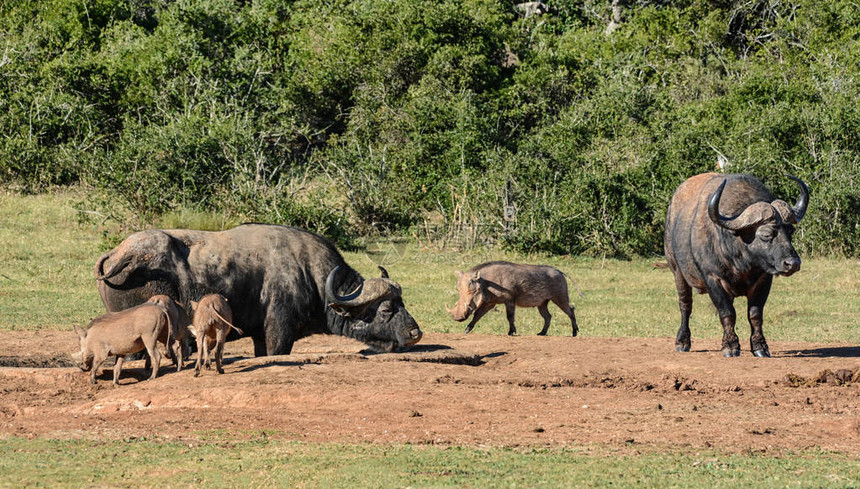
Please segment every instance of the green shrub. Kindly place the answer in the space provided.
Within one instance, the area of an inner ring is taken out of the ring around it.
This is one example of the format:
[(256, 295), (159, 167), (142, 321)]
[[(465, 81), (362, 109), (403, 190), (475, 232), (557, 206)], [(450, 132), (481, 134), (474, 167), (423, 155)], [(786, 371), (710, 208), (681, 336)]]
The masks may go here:
[(620, 24), (609, 34), (606, 28), (613, 16), (610, 0), (551, 0), (549, 14), (524, 18), (512, 0), (314, 0), (235, 2), (231, 0), (24, 1), (0, 3), (0, 182), (28, 192), (81, 181), (101, 189), (105, 208), (123, 206), (135, 213), (135, 226), (154, 223), (160, 214), (181, 212), (222, 213), (226, 219), (263, 220), (309, 227), (352, 247), (360, 235), (383, 231), (407, 234), (431, 221), (450, 233), (480, 227), (492, 235), (487, 241), (522, 250), (622, 256), (660, 254), (666, 206), (676, 186), (693, 174), (714, 170), (717, 157), (726, 157), (731, 169), (761, 177), (782, 198), (793, 200), (798, 194), (786, 172), (806, 180), (812, 191), (811, 207), (795, 241), (804, 253), (859, 254), (860, 206), (855, 175), (860, 153), (858, 94), (860, 7), (849, 0), (739, 3), (716, 0), (625, 3)]

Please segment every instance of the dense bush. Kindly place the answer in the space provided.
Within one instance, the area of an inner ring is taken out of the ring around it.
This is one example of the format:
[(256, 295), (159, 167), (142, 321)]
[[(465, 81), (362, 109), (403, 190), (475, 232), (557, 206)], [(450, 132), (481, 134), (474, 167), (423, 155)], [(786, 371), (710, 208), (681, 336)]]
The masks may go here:
[(360, 233), (428, 229), (427, 222), (450, 229), (485, 226), (499, 243), (521, 250), (620, 255), (661, 253), (664, 211), (675, 187), (691, 174), (713, 170), (719, 154), (727, 158), (732, 171), (750, 172), (764, 179), (780, 196), (793, 202), (797, 191), (785, 173), (801, 176), (812, 188), (812, 204), (796, 241), (807, 252), (860, 255), (860, 135), (860, 6), (848, 0), (791, 2), (698, 0), (624, 2), (620, 24), (608, 31), (613, 14), (609, 0), (549, 0), (550, 14), (524, 17), (512, 0), (313, 0), (236, 2), (231, 0), (21, 0), (0, 5), (0, 181), (28, 192), (81, 181), (98, 187), (146, 221), (179, 209), (223, 212), (236, 218), (293, 224), (317, 230), (348, 246)]

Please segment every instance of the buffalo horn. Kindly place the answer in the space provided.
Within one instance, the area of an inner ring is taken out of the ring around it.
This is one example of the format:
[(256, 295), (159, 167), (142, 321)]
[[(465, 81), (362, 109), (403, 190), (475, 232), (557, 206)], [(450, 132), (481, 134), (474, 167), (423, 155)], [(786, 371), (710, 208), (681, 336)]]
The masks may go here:
[(719, 210), (719, 205), (722, 194), (726, 184), (726, 180), (724, 180), (709, 200), (708, 205), (708, 215), (713, 222), (721, 227), (732, 231), (736, 231), (754, 226), (774, 217), (776, 212), (774, 208), (771, 204), (764, 202), (757, 202), (749, 206), (742, 212), (738, 215), (730, 218), (720, 215)]
[(808, 206), (809, 198), (809, 190), (805, 183), (800, 179), (791, 175), (786, 175), (798, 184), (801, 192), (796, 204), (792, 208), (796, 221), (799, 222), (804, 216)]
[(381, 274), (381, 278), (388, 279), (389, 277), (389, 275), (387, 271), (384, 267), (380, 266), (378, 266), (379, 271), (380, 269)]
[(335, 291), (334, 280), (340, 266), (336, 266), (330, 273), (327, 278), (325, 288), (327, 296), (331, 298), (333, 304), (342, 307), (352, 307), (359, 306), (373, 302), (386, 296), (392, 293), (392, 282), (388, 279), (383, 278), (363, 280), (359, 285), (356, 290), (345, 296), (339, 296)]
[(104, 263), (107, 259), (113, 255), (115, 250), (110, 251), (105, 253), (99, 258), (95, 267), (95, 275), (97, 280), (105, 280), (104, 267)]
[(103, 255), (97, 264), (96, 275), (97, 280), (101, 281), (109, 279), (119, 274), (125, 267), (131, 263), (131, 258), (126, 256), (125, 256), (111, 267), (106, 273), (103, 269), (104, 261), (113, 255), (115, 250), (112, 251)]

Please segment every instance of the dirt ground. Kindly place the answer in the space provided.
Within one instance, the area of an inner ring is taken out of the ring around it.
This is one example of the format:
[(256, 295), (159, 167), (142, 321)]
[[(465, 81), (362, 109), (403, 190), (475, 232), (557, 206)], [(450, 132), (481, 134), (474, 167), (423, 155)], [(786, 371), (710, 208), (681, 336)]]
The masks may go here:
[(611, 446), (624, 450), (712, 448), (732, 452), (789, 450), (815, 448), (860, 454), (860, 346), (770, 341), (772, 359), (757, 359), (744, 350), (740, 358), (722, 358), (718, 339), (694, 339), (693, 353), (675, 353), (672, 338), (594, 338), (429, 334), (408, 353), (369, 354), (362, 344), (344, 338), (321, 335), (299, 340), (290, 356), (253, 358), (249, 339), (228, 343), (224, 376), (208, 370), (194, 379), (191, 364), (178, 374), (166, 361), (157, 380), (146, 382), (143, 361), (126, 363), (120, 387), (111, 386), (111, 367), (106, 368), (94, 387), (69, 356), (78, 348), (74, 332), (0, 332), (0, 436), (120, 439), (138, 438), (195, 441), (214, 434), (232, 439), (263, 437), (283, 440), (494, 446)]

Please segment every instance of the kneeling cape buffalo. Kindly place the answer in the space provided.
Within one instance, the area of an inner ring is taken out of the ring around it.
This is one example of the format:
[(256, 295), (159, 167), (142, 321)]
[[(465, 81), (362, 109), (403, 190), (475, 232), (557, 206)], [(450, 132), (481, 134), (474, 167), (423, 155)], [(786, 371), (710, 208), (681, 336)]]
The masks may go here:
[(222, 294), (229, 301), (235, 320), (252, 339), (256, 356), (289, 354), (295, 340), (314, 333), (331, 333), (352, 337), (384, 352), (410, 346), (421, 340), (422, 332), (403, 304), (400, 285), (389, 279), (383, 268), (383, 278), (365, 279), (347, 264), (332, 243), (314, 233), (291, 227), (260, 224), (246, 224), (226, 231), (212, 232), (189, 230), (148, 230), (131, 235), (115, 248), (100, 257), (95, 267), (98, 288), (105, 307), (110, 312), (122, 310), (144, 302), (153, 295), (166, 294), (185, 306), (210, 293)]
[(736, 315), (733, 303), (735, 297), (747, 296), (748, 316), (751, 328), (750, 347), (753, 354), (759, 357), (771, 356), (762, 329), (764, 306), (769, 294), (774, 275), (791, 275), (800, 269), (801, 261), (792, 244), (793, 227), (803, 218), (808, 206), (809, 194), (807, 187), (801, 180), (791, 177), (800, 187), (800, 196), (794, 207), (776, 198), (760, 181), (749, 175), (708, 173), (692, 177), (679, 186), (673, 197), (667, 213), (664, 244), (666, 258), (673, 272), (679, 299), (681, 322), (675, 343), (677, 351), (689, 351), (691, 346), (689, 319), (692, 309), (692, 290), (708, 294), (716, 307), (723, 328), (722, 351), (725, 357), (739, 356), (740, 346), (735, 330)]

